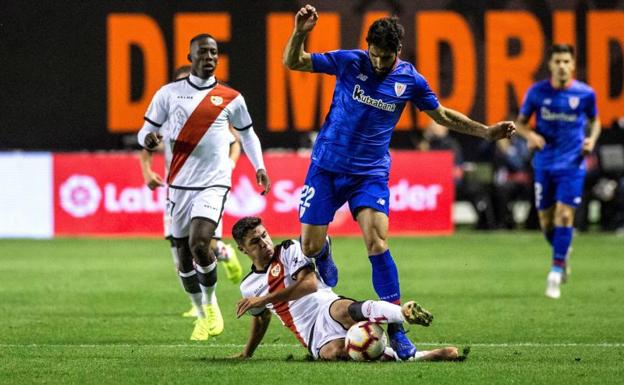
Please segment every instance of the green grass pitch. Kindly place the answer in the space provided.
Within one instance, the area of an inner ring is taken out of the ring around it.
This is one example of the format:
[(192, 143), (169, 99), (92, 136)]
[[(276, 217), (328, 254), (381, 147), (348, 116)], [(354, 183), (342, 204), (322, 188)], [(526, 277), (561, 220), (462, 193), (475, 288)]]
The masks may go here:
[[(237, 287), (220, 276), (218, 294), (226, 325), (224, 334), (201, 344), (189, 341), (193, 321), (179, 316), (189, 305), (175, 276), (167, 243), (156, 239), (106, 239), (0, 240), (0, 384), (309, 384), (624, 384), (624, 239), (604, 234), (583, 234), (575, 237), (571, 281), (563, 286), (561, 300), (549, 300), (543, 294), (550, 258), (545, 242), (538, 232), (488, 233), (459, 232), (451, 237), (427, 238), (392, 238), (389, 244), (399, 268), (403, 299), (414, 298), (434, 313), (435, 319), (431, 328), (411, 327), (408, 334), (422, 350), (443, 345), (472, 346), (469, 359), (461, 363), (327, 363), (306, 361), (306, 352), (275, 317), (253, 360), (232, 360), (227, 357), (240, 351), (247, 338), (250, 318), (234, 319), (234, 305), (240, 294)], [(375, 298), (370, 281), (370, 267), (360, 238), (338, 238), (334, 240), (334, 255), (341, 274), (336, 293), (359, 299)], [(243, 265), (250, 266), (246, 256), (240, 255)]]

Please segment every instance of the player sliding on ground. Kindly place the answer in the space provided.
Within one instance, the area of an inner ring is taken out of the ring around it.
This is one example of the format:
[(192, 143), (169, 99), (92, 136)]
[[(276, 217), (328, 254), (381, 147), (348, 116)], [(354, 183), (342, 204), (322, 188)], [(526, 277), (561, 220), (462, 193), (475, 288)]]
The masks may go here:
[[(252, 262), (252, 270), (241, 283), (242, 298), (237, 305), (237, 317), (247, 313), (253, 315), (251, 332), (243, 351), (235, 357), (250, 358), (262, 340), (270, 322), (271, 314), (275, 314), (315, 359), (330, 360), (347, 360), (348, 356), (344, 340), (348, 329), (357, 322), (366, 320), (391, 324), (409, 323), (429, 326), (433, 319), (431, 314), (413, 301), (406, 302), (401, 306), (387, 302), (371, 300), (360, 302), (339, 296), (317, 276), (313, 261), (303, 254), (298, 241), (288, 239), (275, 247), (260, 218), (248, 217), (239, 220), (232, 229), (233, 236), (242, 252), (249, 256)], [(447, 347), (428, 351), (416, 351), (406, 360), (458, 360), (457, 347)], [(382, 358), (386, 360), (401, 360), (393, 349), (387, 346)]]
[[(334, 287), (338, 280), (337, 270), (332, 260), (327, 230), (336, 212), (346, 201), (362, 232), (371, 265), (373, 286), (380, 299), (399, 304), (401, 298), (397, 268), (387, 243), (389, 222), (388, 218), (390, 197), (388, 184), (390, 163), (389, 144), (394, 129), (407, 102), (411, 102), (439, 124), (459, 132), (491, 140), (507, 138), (515, 133), (514, 122), (500, 122), (490, 126), (474, 121), (456, 111), (441, 105), (425, 79), (410, 63), (400, 59), (404, 29), (396, 18), (384, 18), (374, 21), (367, 33), (368, 50), (337, 50), (324, 53), (309, 53), (304, 50), (304, 43), (307, 36), (315, 27), (319, 16), (313, 6), (307, 5), (298, 11), (295, 17), (295, 28), (284, 50), (283, 61), (290, 70), (324, 73), (337, 77), (330, 110), (314, 145), (311, 161), (302, 192), (299, 210), (301, 226), (301, 246), (305, 255), (314, 258), (323, 281)], [(393, 347), (403, 359), (414, 355), (415, 349), (400, 326), (389, 325), (388, 332)]]

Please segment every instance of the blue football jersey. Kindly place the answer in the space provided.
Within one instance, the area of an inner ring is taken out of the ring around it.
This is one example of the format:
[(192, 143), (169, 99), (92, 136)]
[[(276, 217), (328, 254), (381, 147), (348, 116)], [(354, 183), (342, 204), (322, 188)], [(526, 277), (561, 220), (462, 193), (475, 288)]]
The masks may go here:
[(534, 84), (527, 92), (520, 113), (528, 118), (536, 112), (536, 132), (543, 136), (546, 143), (543, 149), (534, 153), (533, 164), (534, 168), (555, 170), (581, 168), (585, 167), (584, 158), (582, 154), (582, 146), (585, 136), (585, 130), (588, 120), (594, 118), (597, 114), (596, 100), (595, 93), (591, 87), (575, 79), (567, 89), (557, 89), (552, 86), (550, 80), (544, 80)]
[(412, 64), (398, 59), (393, 69), (387, 76), (381, 77), (375, 74), (367, 52), (363, 50), (339, 50), (320, 54), (312, 54), (313, 71), (329, 74), (336, 76), (336, 84), (330, 109), (314, 145), (311, 162), (322, 168), (330, 171), (351, 174), (388, 175), (390, 166), (389, 144), (393, 130), (400, 117), (406, 102), (411, 101), (421, 110), (434, 110), (440, 105), (437, 98), (422, 75), (418, 73)]

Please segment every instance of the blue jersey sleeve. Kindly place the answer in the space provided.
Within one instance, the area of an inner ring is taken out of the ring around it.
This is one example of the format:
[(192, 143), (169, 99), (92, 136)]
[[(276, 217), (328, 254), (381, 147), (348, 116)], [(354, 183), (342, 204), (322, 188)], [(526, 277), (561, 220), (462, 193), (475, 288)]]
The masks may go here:
[(585, 104), (584, 112), (589, 119), (591, 119), (595, 118), (597, 114), (597, 110), (596, 97), (595, 92), (591, 91), (588, 95), (587, 100)]
[(535, 97), (534, 98), (535, 93), (533, 88), (530, 88), (527, 92), (524, 98), (524, 100), (520, 108), (520, 114), (528, 118), (535, 112), (536, 108)]
[(338, 75), (343, 69), (347, 59), (348, 55), (345, 51), (341, 50), (337, 50), (324, 53), (315, 53), (311, 54), (313, 72), (325, 73), (332, 75)]
[(414, 91), (412, 95), (411, 100), (416, 106), (419, 110), (423, 111), (428, 110), (434, 110), (438, 108), (440, 104), (436, 95), (431, 89), (428, 83), (424, 77), (416, 72), (415, 76)]

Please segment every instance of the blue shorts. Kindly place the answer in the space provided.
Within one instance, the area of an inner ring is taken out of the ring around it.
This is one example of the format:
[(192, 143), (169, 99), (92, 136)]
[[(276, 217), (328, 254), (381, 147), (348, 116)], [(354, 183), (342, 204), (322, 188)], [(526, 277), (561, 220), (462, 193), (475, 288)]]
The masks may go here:
[(333, 220), (335, 212), (347, 201), (354, 220), (358, 210), (365, 207), (381, 212), (388, 216), (389, 212), (389, 197), (388, 176), (380, 176), (358, 175), (330, 172), (312, 164), (309, 168), (301, 195), (299, 207), (299, 218), (301, 223), (313, 225), (327, 225)]
[(534, 169), (534, 181), (536, 205), (538, 210), (544, 210), (553, 206), (556, 202), (560, 202), (575, 208), (581, 203), (584, 182), (586, 171), (582, 169), (546, 170), (548, 169)]

